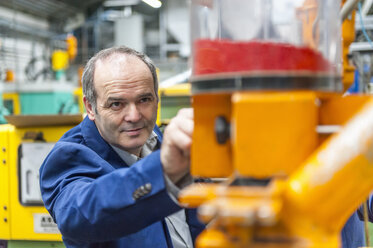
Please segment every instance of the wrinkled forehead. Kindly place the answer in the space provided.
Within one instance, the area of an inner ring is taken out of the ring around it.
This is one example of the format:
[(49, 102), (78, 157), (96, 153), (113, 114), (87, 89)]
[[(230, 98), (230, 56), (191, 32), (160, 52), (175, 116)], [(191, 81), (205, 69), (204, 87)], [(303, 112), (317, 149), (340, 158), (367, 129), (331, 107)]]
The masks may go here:
[(105, 58), (97, 60), (95, 66), (94, 81), (94, 85), (96, 90), (105, 83), (111, 81), (121, 79), (132, 80), (151, 80), (152, 84), (154, 84), (152, 75), (150, 70), (146, 64), (141, 59), (134, 55), (119, 53), (113, 54)]

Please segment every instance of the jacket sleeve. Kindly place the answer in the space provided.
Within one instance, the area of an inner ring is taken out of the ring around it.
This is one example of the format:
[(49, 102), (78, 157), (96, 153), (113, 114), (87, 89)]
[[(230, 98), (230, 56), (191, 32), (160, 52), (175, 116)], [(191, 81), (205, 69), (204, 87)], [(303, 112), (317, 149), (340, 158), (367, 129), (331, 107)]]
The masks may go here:
[[(47, 157), (40, 170), (40, 183), (43, 200), (46, 207), (56, 222), (64, 237), (77, 240), (95, 242), (111, 240), (119, 238), (138, 231), (153, 223), (161, 220), (165, 217), (181, 209), (169, 196), (166, 190), (160, 158), (160, 152), (156, 151), (128, 168), (115, 169), (93, 151), (81, 144), (58, 142), (53, 150)], [(145, 184), (151, 184), (151, 192), (136, 200), (133, 197), (134, 191)]]

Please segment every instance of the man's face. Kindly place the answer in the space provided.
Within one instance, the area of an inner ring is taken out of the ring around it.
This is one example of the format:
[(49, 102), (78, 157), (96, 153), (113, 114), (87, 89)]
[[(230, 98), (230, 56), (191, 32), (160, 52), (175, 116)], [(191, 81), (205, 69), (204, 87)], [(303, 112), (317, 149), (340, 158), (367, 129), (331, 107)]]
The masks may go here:
[(88, 102), (84, 99), (89, 118), (94, 121), (101, 135), (108, 143), (133, 154), (138, 155), (153, 129), (156, 121), (157, 107), (157, 102), (152, 75), (149, 69), (145, 63), (135, 56), (122, 54), (114, 54), (104, 60), (97, 60), (94, 75), (94, 84), (97, 94), (97, 113)]

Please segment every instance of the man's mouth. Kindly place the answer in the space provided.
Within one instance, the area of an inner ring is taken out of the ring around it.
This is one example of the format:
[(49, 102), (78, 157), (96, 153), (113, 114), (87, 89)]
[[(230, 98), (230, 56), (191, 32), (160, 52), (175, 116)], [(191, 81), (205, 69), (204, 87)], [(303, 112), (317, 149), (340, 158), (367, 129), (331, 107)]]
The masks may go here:
[(141, 131), (143, 128), (142, 126), (141, 128), (138, 128), (126, 129), (122, 131), (128, 134), (128, 135), (133, 136), (139, 135)]

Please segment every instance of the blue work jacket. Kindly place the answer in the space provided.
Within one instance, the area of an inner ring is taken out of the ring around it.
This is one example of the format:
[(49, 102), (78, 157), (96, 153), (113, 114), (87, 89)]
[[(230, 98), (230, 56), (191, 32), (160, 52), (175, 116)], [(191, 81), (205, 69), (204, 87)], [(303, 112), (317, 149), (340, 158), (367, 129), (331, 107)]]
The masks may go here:
[[(341, 234), (342, 240), (342, 248), (350, 248), (365, 247), (366, 245), (365, 240), (364, 219), (363, 215), (364, 209), (362, 204), (357, 211), (355, 211), (353, 215), (349, 218), (344, 227)], [(373, 199), (373, 195), (370, 195), (368, 199), (364, 204), (367, 204), (368, 216), (368, 221), (373, 222), (373, 208), (372, 203)]]
[[(73, 248), (171, 248), (172, 244), (164, 218), (181, 209), (170, 197), (166, 189), (160, 157), (160, 150), (156, 151), (129, 167), (100, 135), (94, 122), (86, 117), (80, 124), (69, 131), (59, 140), (46, 158), (40, 169), (40, 185), (43, 199), (45, 206), (57, 224), (67, 248)], [(205, 227), (197, 220), (195, 209), (186, 209), (186, 217), (193, 240)], [(151, 189), (149, 193), (135, 200), (132, 194), (141, 187), (151, 184)], [(162, 135), (157, 126), (154, 130), (158, 136), (158, 142), (162, 141)]]
[(342, 246), (342, 248), (356, 248), (365, 246), (364, 224), (364, 222), (360, 220), (359, 216), (357, 211), (355, 211), (353, 215), (349, 218), (341, 232)]

